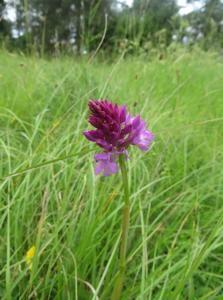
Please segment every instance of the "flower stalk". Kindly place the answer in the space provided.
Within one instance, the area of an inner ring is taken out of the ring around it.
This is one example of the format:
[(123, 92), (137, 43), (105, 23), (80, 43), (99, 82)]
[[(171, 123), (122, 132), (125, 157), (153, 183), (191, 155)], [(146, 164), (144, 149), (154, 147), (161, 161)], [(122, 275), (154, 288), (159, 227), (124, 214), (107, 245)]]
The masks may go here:
[(123, 209), (122, 226), (120, 253), (119, 270), (116, 279), (115, 284), (112, 295), (111, 300), (119, 300), (120, 298), (123, 286), (126, 268), (126, 258), (128, 235), (129, 224), (130, 214), (129, 190), (128, 181), (128, 177), (126, 163), (126, 159), (125, 155), (120, 155), (119, 158), (119, 163), (122, 175), (124, 194), (124, 205)]

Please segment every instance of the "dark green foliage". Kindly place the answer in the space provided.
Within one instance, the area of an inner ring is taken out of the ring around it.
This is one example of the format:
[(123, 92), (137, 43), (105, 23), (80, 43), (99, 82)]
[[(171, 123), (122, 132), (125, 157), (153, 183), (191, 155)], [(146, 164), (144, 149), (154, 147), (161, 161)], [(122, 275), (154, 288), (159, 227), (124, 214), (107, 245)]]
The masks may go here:
[[(222, 48), (223, 44), (223, 2), (220, 0), (205, 0), (204, 4), (202, 9), (194, 11), (184, 17), (181, 23), (181, 30), (179, 33), (179, 37), (182, 38), (182, 36), (188, 36), (189, 42), (193, 44), (196, 43), (200, 44), (200, 46), (206, 50), (213, 48)], [(191, 28), (189, 32), (186, 32), (187, 28)]]
[[(218, 49), (222, 48), (223, 42), (223, 2), (220, 0), (203, 0), (203, 9), (195, 10), (185, 16), (179, 15), (179, 8), (177, 0), (134, 0), (132, 6), (130, 7), (116, 0), (17, 0), (13, 5), (16, 10), (16, 20), (12, 25), (13, 31), (5, 17), (4, 13), (6, 4), (4, 0), (0, 0), (0, 32), (1, 36), (8, 39), (15, 48), (23, 50), (27, 49), (28, 52), (49, 53), (57, 54), (62, 53), (90, 54), (100, 47), (101, 52), (114, 53), (125, 51), (130, 54), (146, 53), (152, 52), (155, 47), (163, 58), (166, 52), (166, 48), (174, 41), (192, 46), (198, 44), (204, 49), (214, 48)], [(6, 5), (10, 5), (9, 1)], [(16, 33), (16, 37), (12, 32)]]
[[(96, 48), (102, 38), (102, 36), (105, 26), (105, 20), (108, 15), (108, 22), (114, 24), (113, 20), (112, 1), (104, 0), (82, 0), (57, 0), (53, 1), (39, 0), (30, 0), (29, 2), (21, 0), (16, 9), (21, 12), (18, 16), (18, 23), (22, 28), (25, 36), (31, 36), (27, 40), (35, 49), (43, 52), (46, 50), (52, 52), (57, 52), (65, 49), (76, 50), (78, 54), (85, 50), (90, 51)], [(108, 32), (104, 40), (104, 45), (109, 44), (108, 40), (110, 39), (114, 32), (109, 25)]]
[(4, 13), (6, 4), (4, 0), (0, 0), (0, 43), (2, 39), (5, 38), (10, 35), (10, 24), (5, 18)]
[(162, 43), (166, 45), (170, 43), (172, 39), (172, 35), (173, 29), (171, 22), (172, 18), (177, 14), (178, 8), (175, 0), (165, 0), (167, 1), (159, 0), (150, 0), (152, 1), (144, 0), (142, 1), (134, 0), (133, 11), (137, 16), (137, 21), (139, 28), (138, 32), (142, 31), (141, 32), (141, 38), (144, 40), (151, 39), (152, 43), (155, 45)]
[(223, 2), (220, 0), (207, 0), (207, 2), (204, 8), (203, 19), (204, 23), (203, 27), (203, 31), (206, 42), (207, 42), (206, 47), (207, 48), (214, 45), (218, 45), (223, 46)]
[(56, 52), (75, 50), (79, 54), (85, 52), (90, 52), (95, 50), (103, 40), (101, 48), (109, 51), (113, 51), (119, 47), (126, 38), (129, 43), (133, 42), (133, 50), (135, 50), (135, 44), (141, 46), (150, 41), (155, 46), (162, 44), (166, 45), (171, 42), (172, 32), (171, 18), (176, 14), (177, 8), (175, 0), (161, 1), (150, 1), (148, 5), (146, 1), (135, 1), (132, 8), (124, 5), (120, 9), (116, 0), (57, 0), (53, 1), (47, 0), (19, 0), (16, 5), (17, 17), (15, 26), (18, 33), (19, 38), (17, 38), (18, 45), (22, 46), (21, 40), (25, 41), (25, 47), (31, 50), (36, 50), (39, 52)]

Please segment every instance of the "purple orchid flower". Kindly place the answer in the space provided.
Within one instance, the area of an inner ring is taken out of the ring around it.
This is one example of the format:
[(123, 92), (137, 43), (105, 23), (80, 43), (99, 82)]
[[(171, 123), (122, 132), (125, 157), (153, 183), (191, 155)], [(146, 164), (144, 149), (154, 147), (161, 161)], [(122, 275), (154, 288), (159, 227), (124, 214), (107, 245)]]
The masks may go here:
[(103, 153), (97, 154), (95, 155), (96, 165), (95, 172), (97, 176), (100, 172), (104, 172), (104, 176), (108, 176), (118, 172), (118, 167), (116, 161), (118, 156), (122, 154), (127, 155), (127, 148), (131, 145), (137, 145), (141, 150), (145, 151), (149, 150), (150, 145), (154, 138), (152, 132), (147, 129), (145, 123), (141, 118), (140, 115), (133, 117), (127, 112), (125, 104), (120, 107), (115, 103), (115, 104), (107, 100), (90, 100), (89, 103), (90, 114), (89, 119), (89, 123), (97, 129), (95, 130), (88, 130), (83, 133), (87, 139), (95, 143), (104, 150)]

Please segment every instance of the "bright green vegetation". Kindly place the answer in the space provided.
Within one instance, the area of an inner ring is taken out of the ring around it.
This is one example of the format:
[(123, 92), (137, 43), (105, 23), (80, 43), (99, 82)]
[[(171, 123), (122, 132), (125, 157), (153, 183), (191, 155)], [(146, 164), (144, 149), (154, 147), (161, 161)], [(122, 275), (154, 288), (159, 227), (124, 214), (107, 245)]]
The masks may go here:
[[(156, 136), (155, 142), (149, 153), (143, 153), (134, 147), (129, 150), (129, 166), (131, 198), (131, 212), (127, 275), (122, 300), (170, 300), (181, 299), (218, 300), (223, 299), (223, 153), (223, 84), (223, 61), (217, 55), (198, 52), (191, 53), (180, 51), (163, 59), (134, 58), (118, 59), (114, 63), (94, 61), (90, 63), (69, 58), (54, 59), (47, 61), (4, 53), (0, 53), (0, 153), (1, 157), (0, 172), (0, 299), (77, 299), (82, 300), (97, 299), (86, 285), (97, 292), (101, 300), (109, 299), (114, 283), (114, 277), (118, 269), (117, 262), (122, 200), (121, 174), (108, 178), (95, 177), (93, 155), (100, 150), (82, 136), (82, 132), (87, 126), (87, 103), (89, 98), (109, 98), (120, 103), (125, 102), (132, 114), (141, 113)], [(33, 245), (37, 246), (31, 273), (25, 261), (25, 254)]]

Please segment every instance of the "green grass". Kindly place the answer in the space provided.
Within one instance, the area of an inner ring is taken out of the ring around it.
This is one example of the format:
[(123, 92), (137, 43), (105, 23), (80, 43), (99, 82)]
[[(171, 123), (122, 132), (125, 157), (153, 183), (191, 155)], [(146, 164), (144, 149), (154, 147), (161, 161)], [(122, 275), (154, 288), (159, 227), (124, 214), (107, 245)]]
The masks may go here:
[[(223, 168), (223, 84), (223, 61), (215, 54), (179, 51), (162, 60), (143, 58), (119, 58), (113, 63), (96, 60), (89, 64), (84, 58), (81, 62), (71, 58), (53, 59), (49, 61), (25, 57), (4, 52), (0, 52), (0, 179), (0, 299), (77, 299), (82, 300), (95, 299), (105, 300), (110, 298), (118, 265), (118, 250), (122, 205), (121, 174), (107, 178), (95, 177), (93, 156), (99, 149), (83, 137), (82, 131), (87, 128), (87, 104), (89, 98), (108, 98), (121, 103), (125, 102), (132, 114), (141, 113), (155, 135), (155, 142), (149, 153), (143, 153), (134, 147), (129, 152), (130, 158), (128, 162), (131, 194), (131, 213), (127, 271), (122, 300), (170, 300), (181, 299), (218, 300), (223, 299)], [(37, 247), (31, 273), (25, 261), (25, 254), (33, 245)]]

